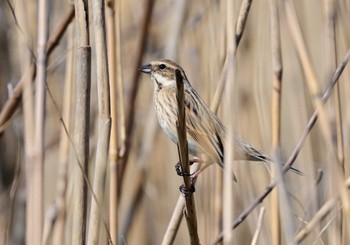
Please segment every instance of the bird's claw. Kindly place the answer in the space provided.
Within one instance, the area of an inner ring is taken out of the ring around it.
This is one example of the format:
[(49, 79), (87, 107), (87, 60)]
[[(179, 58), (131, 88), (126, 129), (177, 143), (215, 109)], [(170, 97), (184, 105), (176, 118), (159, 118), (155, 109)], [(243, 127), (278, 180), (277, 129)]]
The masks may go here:
[(195, 191), (195, 186), (192, 184), (191, 184), (189, 189), (188, 190), (184, 184), (182, 184), (179, 188), (180, 191), (184, 197), (189, 199)]
[(177, 175), (182, 176), (191, 176), (191, 174), (182, 170), (182, 167), (179, 161), (175, 166), (175, 168)]

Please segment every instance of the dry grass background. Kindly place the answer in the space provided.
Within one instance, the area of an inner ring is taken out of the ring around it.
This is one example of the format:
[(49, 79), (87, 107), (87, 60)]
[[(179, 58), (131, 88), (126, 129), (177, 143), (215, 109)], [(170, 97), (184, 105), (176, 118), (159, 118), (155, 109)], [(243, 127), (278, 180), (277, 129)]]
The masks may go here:
[[(110, 81), (112, 94), (111, 101), (118, 108), (112, 119), (112, 139), (119, 139), (109, 149), (109, 162), (106, 161), (108, 146), (99, 145), (102, 137), (109, 137), (108, 118), (109, 113), (108, 96), (101, 103), (101, 87), (107, 89), (106, 65), (103, 61), (103, 39), (92, 14), (98, 14), (98, 1), (92, 0), (88, 2), (91, 50), (91, 84), (90, 125), (88, 126), (89, 154), (86, 158), (89, 181), (93, 187), (99, 186), (100, 192), (87, 187), (87, 198), (82, 200), (87, 207), (86, 221), (80, 220), (87, 231), (86, 244), (106, 244), (110, 235), (114, 244), (161, 244), (179, 196), (178, 186), (183, 182), (173, 168), (178, 159), (176, 146), (167, 139), (158, 125), (152, 107), (153, 85), (148, 77), (137, 74), (139, 65), (158, 58), (171, 58), (182, 66), (193, 86), (207, 103), (211, 104), (223, 70), (228, 44), (230, 29), (234, 30), (242, 1), (233, 1), (232, 11), (227, 11), (227, 1), (208, 0), (202, 1), (151, 1), (109, 1), (110, 6), (115, 6), (115, 19), (110, 19), (112, 10), (106, 6), (107, 31)], [(82, 92), (77, 89), (76, 72), (80, 61), (77, 57), (78, 48), (82, 46), (81, 29), (76, 21), (82, 18), (76, 14), (49, 56), (47, 64), (46, 104), (38, 104), (34, 100), (37, 82), (31, 74), (38, 52), (37, 15), (48, 13), (50, 40), (74, 4), (67, 1), (53, 1), (48, 9), (40, 9), (39, 1), (9, 0), (0, 2), (0, 91), (1, 95), (0, 178), (0, 244), (34, 244), (41, 239), (43, 244), (73, 244), (85, 235), (74, 220), (78, 195), (75, 189), (81, 170), (78, 166), (76, 149), (85, 145), (77, 146), (75, 132), (79, 117), (75, 100)], [(272, 125), (273, 78), (275, 67), (272, 62), (273, 49), (271, 35), (271, 5), (278, 8), (281, 52), (283, 68), (281, 98), (280, 144), (283, 160), (288, 159), (315, 108), (320, 94), (309, 93), (308, 82), (315, 81), (323, 92), (348, 49), (350, 42), (349, 20), (350, 12), (350, 0), (301, 0), (267, 1), (257, 0), (252, 2), (243, 35), (234, 57), (234, 66), (227, 67), (233, 74), (231, 94), (235, 105), (227, 105), (224, 98), (218, 113), (226, 125), (233, 125), (236, 133), (247, 142), (271, 154), (273, 150), (272, 134), (278, 125)], [(288, 172), (279, 183), (278, 194), (269, 194), (225, 240), (225, 244), (350, 244), (350, 218), (349, 194), (345, 186), (349, 187), (349, 134), (350, 130), (349, 95), (349, 68), (345, 68), (339, 82), (339, 97), (332, 96), (324, 108), (325, 113), (311, 130), (294, 165), (303, 172), (304, 177)], [(223, 210), (224, 190), (231, 192), (233, 203), (229, 206), (232, 223), (272, 181), (271, 166), (255, 162), (235, 161), (232, 166), (239, 181), (228, 188), (223, 185), (222, 171), (214, 164), (198, 178), (195, 195), (200, 244), (211, 244), (223, 229), (223, 217), (227, 217), (227, 210)], [(45, 109), (44, 136), (44, 164), (35, 174), (32, 166), (38, 166), (34, 148), (39, 146), (34, 139), (34, 124), (37, 108)], [(298, 34), (291, 29), (288, 12), (293, 1), (307, 52), (297, 52), (295, 38)], [(13, 111), (6, 108), (5, 103), (15, 96), (13, 88), (21, 82), (26, 84), (21, 101)], [(190, 239), (184, 218), (175, 237), (174, 244), (190, 244)], [(314, 81), (300, 56), (306, 54), (316, 75)], [(43, 182), (37, 185), (33, 187), (33, 176), (43, 176)], [(234, 20), (227, 28), (227, 13), (231, 13)], [(91, 209), (95, 196), (99, 200), (96, 209)], [(227, 122), (227, 112), (232, 113), (234, 121)], [(2, 121), (7, 109), (12, 117)], [(105, 122), (104, 136), (99, 120)], [(332, 20), (336, 29), (332, 37)], [(134, 116), (134, 123), (130, 124), (130, 116)], [(135, 104), (131, 103), (136, 90)], [(91, 222), (96, 214), (98, 222)], [(44, 205), (39, 210), (41, 197)], [(75, 7), (83, 2), (76, 0)]]

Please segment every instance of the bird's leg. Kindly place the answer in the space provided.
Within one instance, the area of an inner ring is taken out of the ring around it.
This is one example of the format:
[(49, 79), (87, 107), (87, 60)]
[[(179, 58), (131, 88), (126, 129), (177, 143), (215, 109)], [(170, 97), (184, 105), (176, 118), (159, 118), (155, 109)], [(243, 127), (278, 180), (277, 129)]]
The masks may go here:
[[(177, 175), (182, 176), (192, 176), (192, 174), (191, 173), (187, 173), (182, 170), (182, 166), (181, 166), (180, 162), (177, 162), (175, 166), (175, 168)], [(189, 160), (189, 165), (193, 165), (195, 163), (202, 163), (202, 160), (198, 158), (193, 158), (195, 159)]]
[[(185, 185), (183, 183), (179, 188), (179, 189), (182, 194), (185, 198), (190, 198), (193, 192), (194, 194), (195, 190), (195, 184), (197, 180), (199, 174), (203, 171), (209, 166), (212, 164), (210, 163), (205, 163), (200, 169), (195, 172), (191, 174), (190, 173), (191, 179), (191, 184), (190, 189), (187, 189)], [(200, 162), (203, 163), (205, 162)]]
[[(176, 171), (178, 175), (183, 176), (191, 176), (191, 184), (189, 190), (183, 183), (179, 188), (179, 189), (182, 194), (185, 198), (191, 198), (192, 193), (196, 192), (195, 191), (195, 183), (197, 179), (197, 175), (198, 171), (195, 172), (191, 174), (192, 173), (187, 173), (183, 171), (181, 165), (179, 161), (175, 166)], [(189, 165), (193, 165), (195, 163), (203, 163), (203, 161), (202, 160), (198, 158), (195, 158), (189, 161)]]
[(191, 160), (189, 160), (189, 165), (193, 165), (195, 163), (201, 163), (199, 164), (203, 163), (203, 160), (199, 158), (196, 157)]
[(200, 173), (204, 171), (207, 167), (208, 167), (213, 163), (206, 163), (202, 162), (200, 163), (204, 163), (197, 171), (191, 174), (191, 177), (194, 179), (196, 179)]

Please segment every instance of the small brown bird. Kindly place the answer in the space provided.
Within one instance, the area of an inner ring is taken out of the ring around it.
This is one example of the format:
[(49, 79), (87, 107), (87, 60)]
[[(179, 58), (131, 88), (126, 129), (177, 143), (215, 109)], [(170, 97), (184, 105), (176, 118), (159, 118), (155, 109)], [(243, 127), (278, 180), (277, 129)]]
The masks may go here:
[[(150, 62), (150, 64), (143, 65), (139, 70), (144, 73), (149, 74), (154, 84), (154, 91), (153, 100), (154, 108), (158, 118), (159, 124), (167, 135), (174, 143), (178, 144), (178, 137), (176, 128), (177, 114), (178, 109), (177, 104), (176, 93), (177, 89), (176, 84), (175, 70), (180, 69), (184, 83), (186, 124), (188, 145), (189, 153), (199, 158), (204, 156), (207, 158), (204, 161), (209, 164), (216, 162), (224, 169), (224, 152), (225, 128), (219, 119), (204, 102), (190, 84), (183, 69), (173, 61), (163, 59)], [(235, 159), (240, 160), (265, 161), (271, 162), (270, 158), (263, 152), (244, 142), (236, 136), (235, 139)], [(296, 169), (290, 169), (296, 172), (301, 173)]]

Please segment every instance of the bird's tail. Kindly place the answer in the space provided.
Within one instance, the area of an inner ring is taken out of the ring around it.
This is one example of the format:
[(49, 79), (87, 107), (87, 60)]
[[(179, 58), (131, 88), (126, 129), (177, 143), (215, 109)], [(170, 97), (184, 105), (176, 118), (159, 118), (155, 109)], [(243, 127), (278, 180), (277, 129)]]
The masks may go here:
[[(270, 163), (274, 163), (273, 162), (272, 158), (262, 151), (249, 144), (242, 141), (241, 139), (237, 138), (236, 139), (236, 146), (240, 152), (242, 152), (245, 156), (246, 160), (253, 161), (261, 161)], [(299, 170), (293, 167), (291, 167), (290, 170), (291, 171), (299, 175), (303, 175), (303, 173)]]

